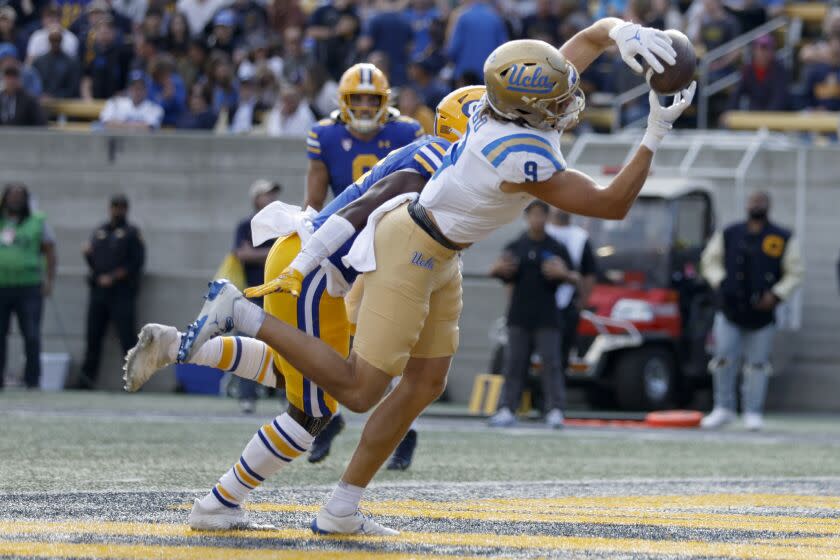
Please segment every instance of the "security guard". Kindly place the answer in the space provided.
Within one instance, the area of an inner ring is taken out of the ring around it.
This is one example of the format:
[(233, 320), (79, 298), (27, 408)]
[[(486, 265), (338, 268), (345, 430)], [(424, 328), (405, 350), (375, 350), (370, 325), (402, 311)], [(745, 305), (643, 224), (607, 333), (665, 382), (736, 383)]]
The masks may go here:
[(714, 323), (715, 354), (709, 366), (714, 382), (714, 410), (702, 420), (701, 427), (711, 429), (722, 427), (734, 419), (736, 406), (735, 389), (738, 368), (742, 357), (744, 361), (742, 390), (743, 420), (749, 430), (760, 430), (763, 426), (762, 415), (768, 379), (771, 369), (769, 358), (774, 333), (775, 307), (789, 297), (801, 281), (803, 270), (798, 246), (790, 231), (769, 222), (770, 197), (766, 192), (755, 192), (749, 197), (747, 205), (748, 220), (734, 224), (713, 236), (703, 253), (701, 261), (703, 276), (712, 287), (718, 291), (720, 308)]
[(110, 201), (110, 220), (97, 228), (82, 250), (90, 270), (89, 276), (90, 294), (87, 319), (87, 343), (80, 385), (83, 389), (94, 389), (98, 375), (103, 340), (109, 321), (114, 322), (124, 354), (136, 344), (135, 305), (141, 272), (145, 257), (145, 247), (139, 230), (127, 222), (128, 200), (124, 195), (115, 195)]

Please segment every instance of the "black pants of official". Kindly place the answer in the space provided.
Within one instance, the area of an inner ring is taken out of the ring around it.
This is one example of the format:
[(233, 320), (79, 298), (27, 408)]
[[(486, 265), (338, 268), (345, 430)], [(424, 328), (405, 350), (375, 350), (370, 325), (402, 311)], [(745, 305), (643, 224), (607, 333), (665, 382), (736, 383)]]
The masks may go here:
[(113, 323), (116, 329), (122, 350), (124, 354), (137, 343), (135, 316), (135, 303), (136, 297), (134, 291), (120, 287), (105, 288), (99, 287), (91, 287), (87, 315), (86, 348), (84, 361), (82, 367), (82, 386), (92, 387), (97, 379), (101, 360), (102, 347), (109, 323)]
[(576, 305), (573, 303), (566, 308), (559, 310), (562, 320), (562, 325), (560, 333), (561, 341), (561, 357), (562, 371), (566, 373), (569, 363), (571, 350), (576, 346), (577, 336), (577, 330), (580, 318), (580, 314)]
[(42, 296), (41, 286), (25, 286), (23, 287), (6, 287), (0, 288), (0, 390), (4, 385), (4, 376), (6, 364), (7, 338), (13, 312), (16, 316), (18, 324), (24, 343), (26, 361), (24, 379), (27, 388), (38, 388), (41, 373), (40, 358), (41, 336)]
[(547, 412), (553, 409), (565, 410), (565, 382), (561, 366), (560, 330), (556, 328), (541, 328), (531, 329), (515, 326), (509, 326), (504, 375), (504, 386), (500, 407), (506, 407), (514, 413), (519, 407), (523, 388), (529, 371), (532, 351), (536, 350), (542, 358), (542, 369), (540, 373), (543, 391), (544, 409)]

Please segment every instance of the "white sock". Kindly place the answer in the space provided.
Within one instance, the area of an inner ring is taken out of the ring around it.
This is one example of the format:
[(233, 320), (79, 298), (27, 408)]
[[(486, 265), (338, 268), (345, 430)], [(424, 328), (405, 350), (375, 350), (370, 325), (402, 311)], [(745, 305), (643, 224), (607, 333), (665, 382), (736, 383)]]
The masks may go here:
[(265, 320), (265, 312), (258, 305), (254, 304), (243, 297), (236, 300), (233, 305), (234, 320), (234, 324), (239, 331), (248, 336), (254, 338)]
[(256, 487), (269, 477), (275, 474), (294, 459), (307, 451), (311, 445), (314, 437), (288, 415), (284, 413), (262, 427), (252, 438), (243, 451), (238, 462), (221, 477), (216, 485), (199, 501), (204, 508), (216, 509), (222, 506), (232, 508), (238, 507)]
[(357, 511), (365, 488), (353, 485), (340, 481), (334, 490), (329, 500), (324, 508), (331, 514), (340, 517), (351, 515)]

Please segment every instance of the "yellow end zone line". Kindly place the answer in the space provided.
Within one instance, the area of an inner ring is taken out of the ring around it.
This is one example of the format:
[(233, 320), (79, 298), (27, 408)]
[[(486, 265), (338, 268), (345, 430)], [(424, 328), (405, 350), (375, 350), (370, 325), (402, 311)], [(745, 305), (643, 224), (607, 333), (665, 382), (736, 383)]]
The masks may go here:
[[(511, 512), (486, 510), (462, 510), (440, 506), (433, 502), (419, 502), (414, 506), (410, 507), (384, 502), (369, 502), (364, 504), (364, 509), (374, 515), (398, 517), (418, 517), (434, 519), (452, 519), (482, 521), (505, 521), (509, 522), (636, 525), (762, 531), (797, 532), (824, 534), (840, 534), (840, 519), (816, 517), (791, 517), (780, 515), (731, 514), (698, 512), (636, 511), (623, 513), (595, 512), (587, 509), (579, 512), (559, 511), (548, 513), (536, 506), (528, 511)], [(319, 507), (290, 504), (256, 503), (247, 505), (249, 510), (265, 512), (315, 512)]]
[[(653, 554), (729, 557), (742, 558), (808, 560), (827, 557), (840, 558), (840, 546), (827, 549), (824, 542), (810, 543), (811, 539), (748, 542), (734, 543), (691, 541), (660, 541), (598, 537), (567, 537), (532, 535), (511, 535), (464, 533), (426, 533), (406, 532), (394, 537), (352, 536), (316, 536), (305, 529), (283, 529), (279, 530), (198, 532), (190, 530), (187, 526), (163, 523), (75, 522), (5, 522), (0, 522), (0, 533), (6, 535), (36, 535), (57, 538), (63, 535), (134, 536), (141, 537), (181, 537), (191, 539), (227, 537), (241, 539), (281, 539), (296, 540), (299, 546), (313, 547), (336, 542), (363, 542), (382, 545), (399, 544), (486, 547), (579, 551), (630, 552)], [(42, 543), (28, 543), (31, 548), (30, 556), (83, 556), (72, 551), (73, 543)], [(247, 549), (186, 546), (174, 547), (149, 545), (143, 548), (161, 551), (171, 548), (178, 552), (178, 556), (161, 552), (153, 556), (165, 558), (206, 558), (200, 554), (186, 556), (185, 550), (225, 550), (243, 551)], [(109, 549), (120, 550), (125, 546), (128, 554), (140, 545), (95, 545), (109, 548), (108, 558), (135, 558), (112, 554)], [(0, 541), (0, 554), (8, 547), (21, 543)], [(366, 555), (381, 554), (373, 551), (365, 551)], [(6, 554), (22, 554), (17, 550)], [(293, 552), (287, 549), (276, 550)]]
[[(150, 559), (183, 560), (311, 560), (313, 556), (312, 551), (303, 550), (263, 549), (250, 549), (192, 546), (188, 547), (144, 545), (18, 542), (0, 542), (0, 555), (11, 555), (34, 558), (106, 558), (122, 560), (146, 560)], [(373, 555), (382, 560), (406, 560), (417, 558), (417, 554), (397, 553), (373, 553), (366, 551), (343, 551), (329, 550), (329, 557), (341, 560), (367, 560)], [(426, 555), (422, 557), (437, 560), (445, 560), (474, 559), (479, 557)]]

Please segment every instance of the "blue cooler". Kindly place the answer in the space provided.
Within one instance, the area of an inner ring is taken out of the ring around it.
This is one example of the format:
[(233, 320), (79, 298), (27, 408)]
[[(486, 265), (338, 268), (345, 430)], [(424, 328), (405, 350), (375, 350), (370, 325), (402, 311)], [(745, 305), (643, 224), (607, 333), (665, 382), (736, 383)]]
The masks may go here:
[(175, 364), (176, 379), (179, 386), (183, 388), (184, 392), (192, 394), (220, 395), (220, 382), (224, 374), (221, 370), (207, 366), (186, 364)]

